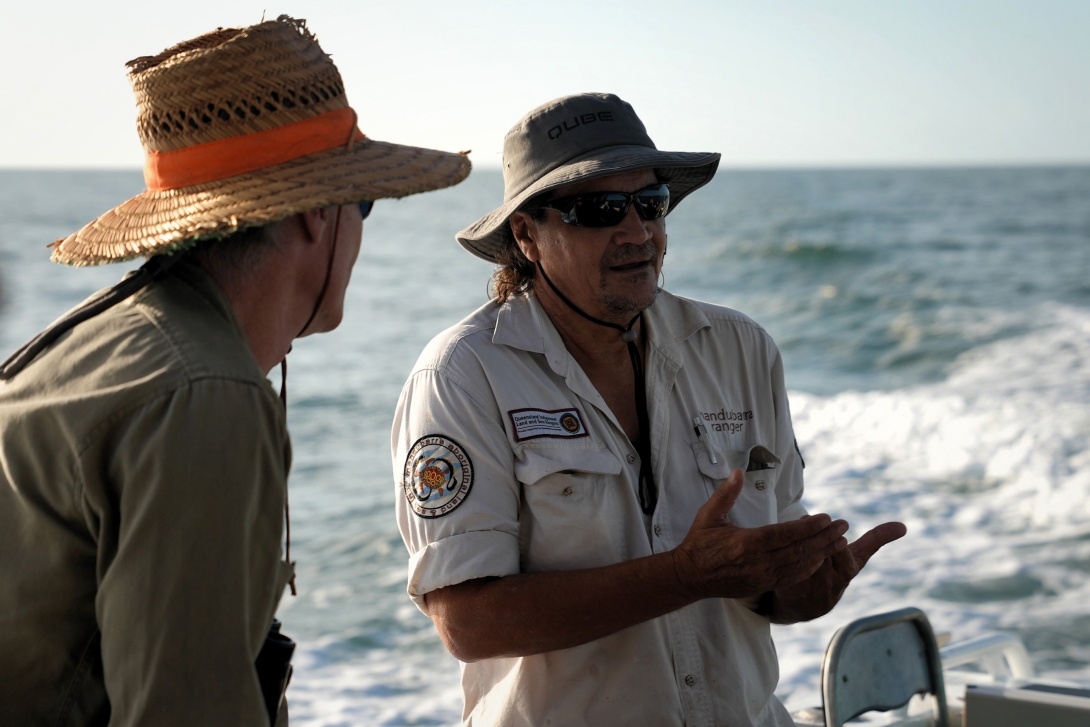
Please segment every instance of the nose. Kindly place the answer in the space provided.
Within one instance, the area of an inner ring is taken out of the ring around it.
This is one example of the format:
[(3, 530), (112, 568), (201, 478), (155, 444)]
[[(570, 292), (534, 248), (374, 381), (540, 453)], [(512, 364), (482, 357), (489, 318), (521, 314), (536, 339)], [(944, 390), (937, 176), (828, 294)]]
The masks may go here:
[(640, 217), (635, 204), (632, 204), (621, 222), (616, 226), (613, 238), (614, 243), (619, 245), (626, 244), (643, 244), (652, 238), (653, 234), (651, 223)]

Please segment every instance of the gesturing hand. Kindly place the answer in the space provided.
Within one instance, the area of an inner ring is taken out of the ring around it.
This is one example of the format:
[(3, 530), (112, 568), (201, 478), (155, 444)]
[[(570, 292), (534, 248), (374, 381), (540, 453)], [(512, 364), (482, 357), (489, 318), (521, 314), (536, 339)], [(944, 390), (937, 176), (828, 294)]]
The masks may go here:
[(680, 586), (693, 600), (710, 597), (745, 598), (797, 584), (809, 578), (832, 556), (846, 551), (847, 543), (842, 536), (848, 527), (847, 523), (822, 514), (792, 522), (753, 528), (741, 528), (726, 518), (744, 485), (744, 473), (736, 468), (699, 511), (685, 539), (672, 553)]
[(885, 545), (904, 536), (908, 529), (900, 522), (887, 522), (873, 528), (843, 550), (826, 560), (811, 577), (799, 583), (776, 590), (773, 620), (782, 623), (810, 620), (828, 613), (840, 599), (848, 585), (878, 550)]

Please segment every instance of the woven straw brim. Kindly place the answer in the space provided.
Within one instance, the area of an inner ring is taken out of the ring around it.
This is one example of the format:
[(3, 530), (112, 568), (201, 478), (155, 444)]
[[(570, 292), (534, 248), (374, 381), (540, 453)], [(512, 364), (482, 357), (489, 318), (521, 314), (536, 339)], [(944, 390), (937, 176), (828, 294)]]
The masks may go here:
[(575, 182), (642, 169), (653, 169), (661, 180), (670, 184), (671, 193), (670, 212), (689, 194), (710, 181), (716, 172), (721, 154), (715, 153), (663, 152), (649, 147), (624, 145), (595, 150), (572, 160), (545, 175), (520, 193), (457, 234), (456, 239), (461, 246), (474, 255), (490, 262), (495, 262), (507, 239), (507, 222), (510, 216), (533, 197)]
[(224, 237), (241, 228), (270, 224), (301, 212), (329, 206), (400, 197), (440, 189), (459, 183), (469, 175), (472, 165), (465, 155), (370, 140), (356, 141), (351, 151), (340, 147), (253, 172), (210, 183), (164, 191), (145, 191), (97, 218), (77, 232), (54, 244), (52, 261), (75, 266), (99, 265), (174, 251), (203, 239)]

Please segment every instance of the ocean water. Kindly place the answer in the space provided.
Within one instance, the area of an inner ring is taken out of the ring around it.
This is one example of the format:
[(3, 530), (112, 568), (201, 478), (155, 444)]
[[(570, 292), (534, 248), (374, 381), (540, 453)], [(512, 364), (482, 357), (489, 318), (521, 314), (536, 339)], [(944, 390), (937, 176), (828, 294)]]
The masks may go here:
[[(1090, 680), (1090, 279), (1090, 168), (946, 170), (722, 171), (711, 185), (686, 200), (670, 218), (665, 287), (678, 293), (735, 307), (764, 324), (783, 350), (797, 436), (808, 466), (806, 504), (852, 522), (851, 537), (888, 518), (905, 521), (910, 535), (877, 554), (832, 613), (817, 621), (773, 629), (781, 661), (780, 694), (792, 709), (818, 703), (818, 668), (825, 645), (838, 626), (861, 616), (915, 604), (926, 611), (937, 629), (960, 639), (998, 628), (1023, 637), (1040, 674)], [(279, 617), (300, 646), (289, 696), (294, 725), (446, 725), (458, 723), (461, 707), (458, 666), (404, 593), (407, 556), (395, 527), (388, 430), (398, 392), (417, 354), (431, 337), (485, 302), (489, 266), (457, 248), (452, 234), (497, 204), (503, 191), (499, 172), (479, 171), (457, 189), (375, 205), (347, 298), (345, 322), (336, 333), (298, 342), (290, 358), (290, 422), (296, 457), (290, 487), (299, 597), (284, 596)], [(48, 263), (46, 245), (143, 187), (138, 172), (0, 172), (0, 351), (8, 352), (89, 293), (116, 280), (128, 266), (68, 270)]]

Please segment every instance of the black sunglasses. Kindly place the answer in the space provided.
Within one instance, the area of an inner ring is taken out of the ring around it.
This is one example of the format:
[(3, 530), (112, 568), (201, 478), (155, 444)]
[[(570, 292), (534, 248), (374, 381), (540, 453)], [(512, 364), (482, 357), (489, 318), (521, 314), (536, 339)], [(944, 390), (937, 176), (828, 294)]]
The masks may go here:
[(359, 207), (361, 215), (364, 220), (368, 217), (372, 210), (374, 205), (374, 201), (373, 200), (369, 201), (363, 201), (359, 202)]
[(620, 224), (627, 214), (630, 207), (635, 203), (638, 214), (643, 220), (650, 221), (659, 219), (665, 216), (669, 210), (670, 196), (669, 184), (661, 183), (644, 188), (633, 193), (619, 192), (599, 192), (574, 195), (547, 201), (538, 205), (539, 208), (556, 210), (560, 212), (563, 221), (568, 224), (585, 227), (608, 227)]

